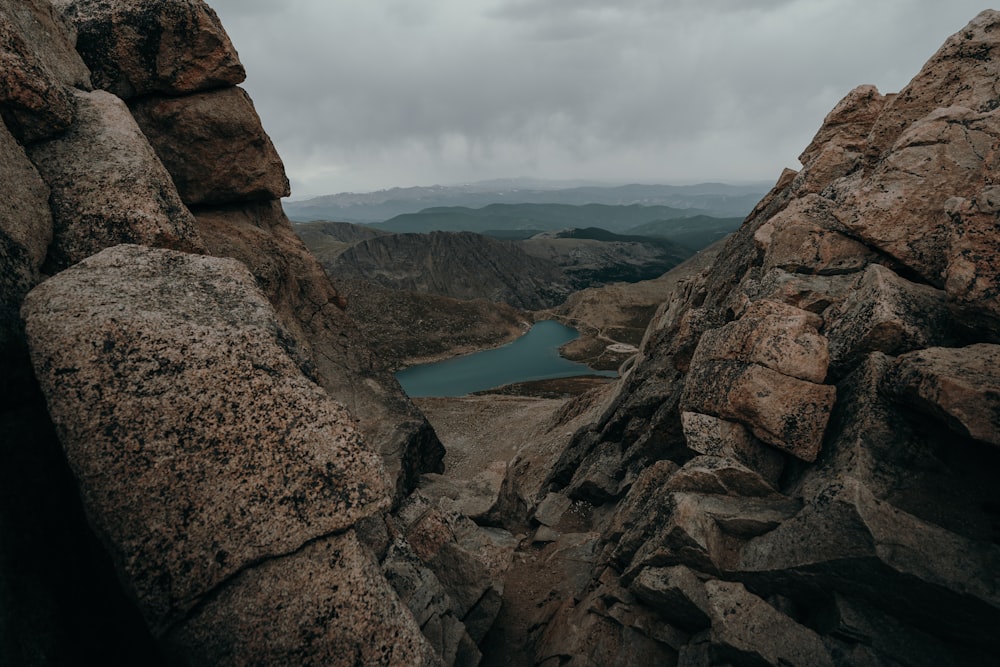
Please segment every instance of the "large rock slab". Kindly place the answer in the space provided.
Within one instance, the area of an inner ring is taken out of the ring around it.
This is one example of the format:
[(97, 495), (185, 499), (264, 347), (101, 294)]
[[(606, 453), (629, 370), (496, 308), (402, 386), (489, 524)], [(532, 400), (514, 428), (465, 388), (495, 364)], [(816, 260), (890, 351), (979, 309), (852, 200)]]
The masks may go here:
[(1000, 547), (990, 543), (967, 539), (902, 511), (874, 497), (864, 485), (846, 476), (820, 489), (799, 514), (768, 533), (749, 541), (742, 550), (739, 568), (743, 579), (801, 594), (820, 587), (828, 593), (838, 592), (865, 600), (903, 620), (953, 641), (968, 641), (973, 646), (985, 646), (994, 641), (992, 631), (1000, 620)]
[(439, 665), (439, 659), (420, 631), (414, 619), (379, 572), (379, 566), (351, 531), (343, 535), (323, 538), (286, 557), (275, 559), (241, 572), (205, 605), (166, 636), (169, 657), (186, 665), (287, 665), (310, 664), (335, 665)]
[(831, 667), (835, 664), (819, 635), (798, 623), (748, 591), (741, 583), (709, 580), (705, 585), (712, 624), (711, 635), (713, 662), (731, 661), (735, 664), (761, 664), (812, 667)]
[(51, 190), (51, 208), (54, 224), (54, 236), (46, 269), (53, 272), (67, 267), (107, 247), (123, 242), (185, 250), (197, 250), (201, 248), (191, 215), (180, 199), (169, 175), (121, 100), (105, 91), (74, 91), (73, 95), (78, 111), (73, 127), (59, 137), (29, 146), (28, 154)]
[(305, 361), (244, 266), (234, 261), (124, 245), (103, 251), (46, 281), (28, 295), (23, 309), (34, 366), (93, 527), (108, 548), (117, 569), (154, 631), (161, 632), (231, 576), (257, 562), (293, 552), (309, 541), (350, 527), (358, 520), (389, 507), (389, 489), (380, 458), (363, 443), (352, 416), (302, 373)]
[(201, 0), (53, 0), (53, 5), (64, 13), (75, 25), (78, 33), (77, 48), (92, 72), (94, 85), (124, 98), (156, 92), (180, 94), (237, 84), (245, 80), (245, 71), (215, 12)]
[(831, 308), (824, 314), (827, 324), (824, 332), (829, 341), (831, 363), (840, 374), (854, 367), (867, 355), (876, 351), (892, 355), (900, 354), (932, 345), (943, 345), (954, 341), (954, 315), (949, 308), (944, 291), (903, 279), (888, 268), (875, 264), (868, 266), (844, 301)]
[[(951, 227), (945, 205), (953, 197), (971, 198), (981, 191), (990, 178), (995, 165), (986, 156), (992, 155), (1000, 136), (1000, 112), (993, 110), (981, 111), (963, 106), (947, 106), (932, 111), (906, 128), (891, 149), (869, 173), (860, 172), (837, 183), (831, 193), (840, 206), (838, 217), (853, 237), (891, 257), (924, 282), (939, 287), (943, 286), (951, 234)], [(963, 84), (952, 82), (956, 90)]]
[(760, 299), (751, 303), (739, 319), (704, 333), (692, 360), (692, 366), (710, 360), (732, 360), (759, 364), (787, 376), (815, 383), (822, 383), (826, 377), (829, 358), (827, 339), (817, 332), (823, 321), (819, 316), (784, 303)]
[(761, 440), (804, 461), (814, 461), (819, 452), (831, 410), (836, 398), (836, 387), (796, 379), (757, 364), (725, 360), (708, 360), (693, 366), (687, 377), (681, 405), (683, 410), (702, 413), (741, 423)]
[(136, 120), (170, 173), (184, 202), (189, 205), (209, 205), (280, 198), (290, 195), (290, 187), (280, 158), (266, 133), (248, 95), (241, 88), (231, 87), (220, 90), (198, 93), (182, 97), (147, 96), (130, 104)]
[(809, 195), (799, 199), (793, 200), (788, 207), (759, 226), (754, 235), (754, 240), (764, 252), (764, 269), (778, 268), (794, 273), (827, 275), (837, 275), (859, 271), (878, 257), (877, 253), (861, 242), (844, 234), (844, 230), (833, 214), (830, 202), (817, 195)]
[(901, 356), (891, 377), (887, 382), (890, 391), (920, 410), (933, 414), (959, 434), (1000, 447), (1000, 378), (997, 373), (1000, 368), (1000, 344), (977, 344), (961, 348), (930, 348)]
[(88, 70), (74, 49), (75, 33), (71, 25), (44, 0), (3, 0), (0, 4), (0, 114), (16, 137), (23, 142), (30, 142), (55, 135), (65, 130), (74, 120), (74, 100), (68, 88), (75, 86), (90, 89), (90, 78)]
[(414, 488), (421, 474), (443, 472), (444, 448), (426, 419), (412, 403), (378, 357), (366, 346), (358, 328), (342, 308), (343, 302), (316, 259), (296, 235), (277, 201), (201, 209), (196, 213), (199, 234), (211, 254), (240, 260), (246, 264), (273, 305), (282, 323), (314, 365), (317, 379), (332, 397), (345, 404), (358, 420), (366, 441), (382, 455), (389, 473), (395, 481), (397, 501)]

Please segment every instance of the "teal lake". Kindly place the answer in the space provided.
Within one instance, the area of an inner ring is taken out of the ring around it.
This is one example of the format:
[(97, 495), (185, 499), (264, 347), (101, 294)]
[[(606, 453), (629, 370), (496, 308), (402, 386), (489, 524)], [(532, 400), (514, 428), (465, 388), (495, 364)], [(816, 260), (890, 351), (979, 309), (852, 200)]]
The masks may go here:
[(412, 397), (455, 397), (518, 382), (586, 375), (617, 376), (615, 371), (595, 371), (584, 364), (567, 360), (559, 355), (558, 347), (579, 337), (579, 332), (554, 321), (545, 320), (536, 323), (529, 332), (508, 345), (439, 362), (412, 367), (399, 372), (396, 376), (406, 393)]

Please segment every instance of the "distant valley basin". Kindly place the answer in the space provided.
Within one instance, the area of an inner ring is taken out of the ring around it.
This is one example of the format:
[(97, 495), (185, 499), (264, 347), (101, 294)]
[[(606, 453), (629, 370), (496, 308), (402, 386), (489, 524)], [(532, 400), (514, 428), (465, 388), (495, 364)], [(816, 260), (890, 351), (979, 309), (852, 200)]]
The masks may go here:
[(406, 393), (412, 397), (438, 397), (461, 396), (514, 383), (585, 375), (618, 376), (615, 371), (597, 371), (584, 364), (568, 360), (559, 355), (559, 347), (577, 338), (578, 331), (550, 319), (535, 324), (528, 333), (508, 345), (439, 362), (411, 367), (395, 374)]

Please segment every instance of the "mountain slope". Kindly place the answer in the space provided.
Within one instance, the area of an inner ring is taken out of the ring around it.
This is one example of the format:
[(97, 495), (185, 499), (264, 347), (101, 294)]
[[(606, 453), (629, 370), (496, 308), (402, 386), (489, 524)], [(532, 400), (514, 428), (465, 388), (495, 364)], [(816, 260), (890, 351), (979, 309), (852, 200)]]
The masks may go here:
[(494, 301), (502, 301), (518, 308), (534, 309), (547, 307), (563, 301), (572, 289), (570, 282), (560, 269), (552, 263), (529, 255), (516, 244), (467, 232), (433, 232), (429, 234), (398, 234), (370, 239), (354, 245), (324, 265), (333, 278), (363, 279), (398, 290), (421, 292), (460, 299), (484, 298)]

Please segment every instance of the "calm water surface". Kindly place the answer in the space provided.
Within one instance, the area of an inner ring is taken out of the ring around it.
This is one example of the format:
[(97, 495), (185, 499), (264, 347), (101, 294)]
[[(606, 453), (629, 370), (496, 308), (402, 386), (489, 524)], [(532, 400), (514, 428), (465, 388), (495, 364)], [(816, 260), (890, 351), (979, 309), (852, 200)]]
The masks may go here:
[(562, 358), (557, 351), (560, 346), (578, 337), (580, 332), (554, 321), (539, 321), (524, 336), (505, 346), (439, 362), (412, 367), (399, 372), (396, 376), (406, 393), (413, 397), (438, 396), (460, 396), (517, 382), (588, 375), (617, 376), (615, 371), (596, 371), (585, 365)]

